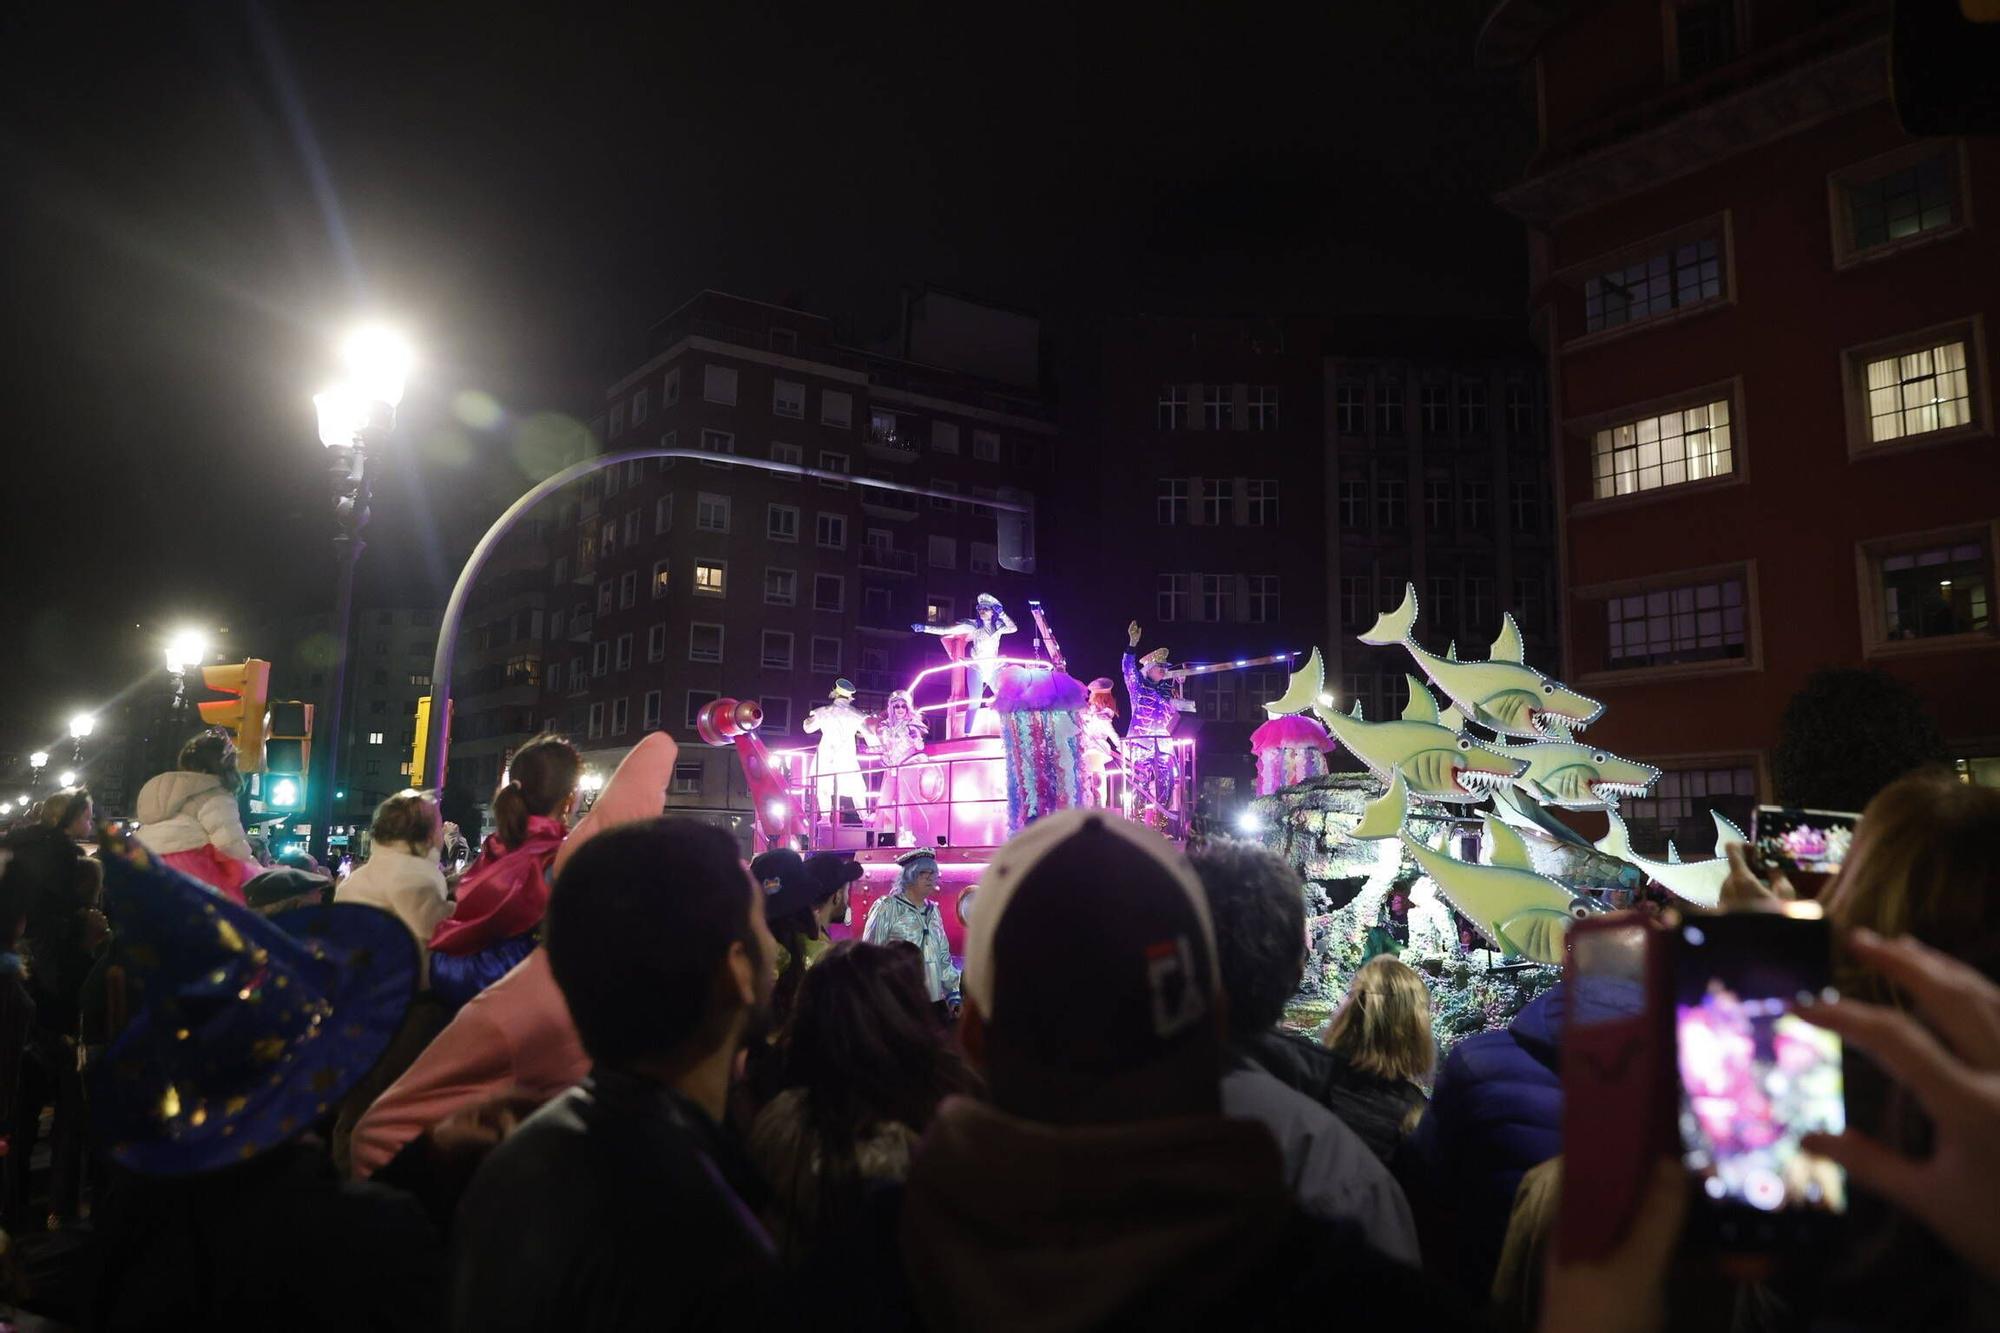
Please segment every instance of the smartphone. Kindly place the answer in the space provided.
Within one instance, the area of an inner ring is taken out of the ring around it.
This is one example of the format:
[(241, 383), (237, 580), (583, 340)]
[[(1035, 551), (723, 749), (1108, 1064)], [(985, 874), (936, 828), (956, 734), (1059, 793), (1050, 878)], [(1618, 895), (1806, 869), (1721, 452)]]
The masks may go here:
[(1847, 1208), (1847, 1183), (1841, 1167), (1801, 1150), (1800, 1139), (1809, 1132), (1840, 1133), (1846, 1124), (1841, 1041), (1833, 1034), (1807, 1023), (1795, 1011), (1801, 1002), (1830, 993), (1831, 933), (1810, 903), (1791, 905), (1785, 913), (1750, 913), (1690, 919), (1679, 923), (1672, 953), (1674, 1034), (1679, 1091), (1678, 1129), (1682, 1161), (1699, 1180), (1706, 1206), (1700, 1210), (1709, 1239), (1735, 1251), (1769, 1252), (1823, 1244)]
[(1753, 813), (1751, 841), (1765, 865), (1788, 872), (1830, 874), (1839, 870), (1846, 857), (1859, 816), (1855, 813), (1759, 805)]

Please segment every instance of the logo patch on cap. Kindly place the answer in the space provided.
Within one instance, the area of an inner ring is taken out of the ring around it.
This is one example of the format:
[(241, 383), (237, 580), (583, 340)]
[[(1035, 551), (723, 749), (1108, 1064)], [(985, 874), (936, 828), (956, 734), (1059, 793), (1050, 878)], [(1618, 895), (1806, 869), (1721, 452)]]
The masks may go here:
[(1185, 935), (1150, 945), (1145, 951), (1147, 978), (1155, 1036), (1163, 1040), (1179, 1034), (1201, 1020), (1207, 1012), (1206, 1002), (1194, 982), (1191, 944)]

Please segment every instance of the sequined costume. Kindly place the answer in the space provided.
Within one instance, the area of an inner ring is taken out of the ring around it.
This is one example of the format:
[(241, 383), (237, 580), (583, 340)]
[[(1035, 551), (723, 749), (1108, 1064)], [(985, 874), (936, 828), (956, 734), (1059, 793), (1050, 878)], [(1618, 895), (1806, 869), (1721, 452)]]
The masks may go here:
[(1151, 822), (1164, 818), (1172, 804), (1176, 783), (1176, 764), (1173, 748), (1165, 742), (1178, 726), (1180, 714), (1171, 682), (1146, 680), (1133, 650), (1128, 648), (1120, 660), (1132, 712), (1123, 747), (1129, 787), (1137, 803), (1135, 812)]
[(929, 729), (927, 721), (915, 711), (907, 694), (899, 691), (890, 696), (882, 716), (873, 720), (872, 733), (883, 765), (881, 782), (875, 804), (875, 825), (878, 830), (900, 834), (906, 832), (909, 822), (904, 805), (921, 799), (919, 767)]
[(965, 639), (972, 675), (962, 717), (962, 734), (970, 735), (978, 711), (993, 688), (997, 677), (1001, 637), (1019, 629), (999, 601), (988, 593), (978, 597), (977, 613), (974, 619), (948, 626), (912, 624), (913, 631), (941, 637), (961, 637)]

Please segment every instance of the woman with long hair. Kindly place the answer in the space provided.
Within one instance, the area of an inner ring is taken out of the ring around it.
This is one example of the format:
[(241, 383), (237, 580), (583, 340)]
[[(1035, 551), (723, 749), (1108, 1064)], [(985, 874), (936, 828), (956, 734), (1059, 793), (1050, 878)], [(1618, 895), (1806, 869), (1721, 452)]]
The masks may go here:
[(841, 1230), (857, 1216), (868, 1186), (905, 1179), (915, 1147), (943, 1096), (970, 1088), (973, 1078), (959, 1057), (945, 1045), (932, 1011), (919, 962), (904, 951), (846, 941), (834, 945), (805, 973), (784, 1045), (782, 1091), (757, 1117), (748, 1141), (749, 1153), (774, 1190), (772, 1229), (784, 1254), (795, 1257), (818, 1236)]
[(1436, 1061), (1429, 993), (1421, 975), (1393, 956), (1384, 954), (1367, 961), (1356, 973), (1344, 999), (1328, 1025), (1323, 1041), (1336, 1062), (1325, 1091), (1330, 1106), (1384, 1162), (1388, 1163), (1427, 1105), (1422, 1083), (1430, 1078)]
[(515, 753), (491, 807), (497, 831), (487, 838), (477, 859), (460, 879), (453, 914), (438, 924), (430, 939), (432, 991), (454, 1009), (505, 975), (534, 951), (549, 895), (549, 876), (567, 831), (565, 820), (575, 801), (582, 773), (581, 756), (568, 741), (550, 734), (532, 738)]
[(243, 885), (261, 871), (242, 824), (236, 795), (241, 785), (235, 745), (226, 731), (208, 730), (190, 739), (179, 752), (176, 770), (151, 777), (140, 790), (135, 807), (139, 843), (173, 868), (205, 883), (239, 904), (244, 902)]

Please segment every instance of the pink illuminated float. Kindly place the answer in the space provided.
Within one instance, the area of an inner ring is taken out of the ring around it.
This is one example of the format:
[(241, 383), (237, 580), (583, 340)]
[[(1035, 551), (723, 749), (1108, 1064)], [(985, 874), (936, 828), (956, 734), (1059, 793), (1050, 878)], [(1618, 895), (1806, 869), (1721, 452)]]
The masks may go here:
[(806, 837), (807, 827), (803, 805), (787, 786), (784, 774), (773, 766), (761, 739), (754, 734), (764, 721), (761, 706), (754, 701), (719, 698), (703, 706), (697, 716), (697, 733), (705, 743), (717, 746), (734, 745), (744, 772), (756, 814), (754, 824), (758, 848), (794, 843)]
[(1257, 761), (1256, 791), (1259, 796), (1270, 795), (1281, 789), (1325, 774), (1328, 770), (1326, 756), (1334, 747), (1334, 743), (1323, 726), (1308, 715), (1288, 715), (1271, 719), (1256, 729), (1251, 735), (1251, 747)]

